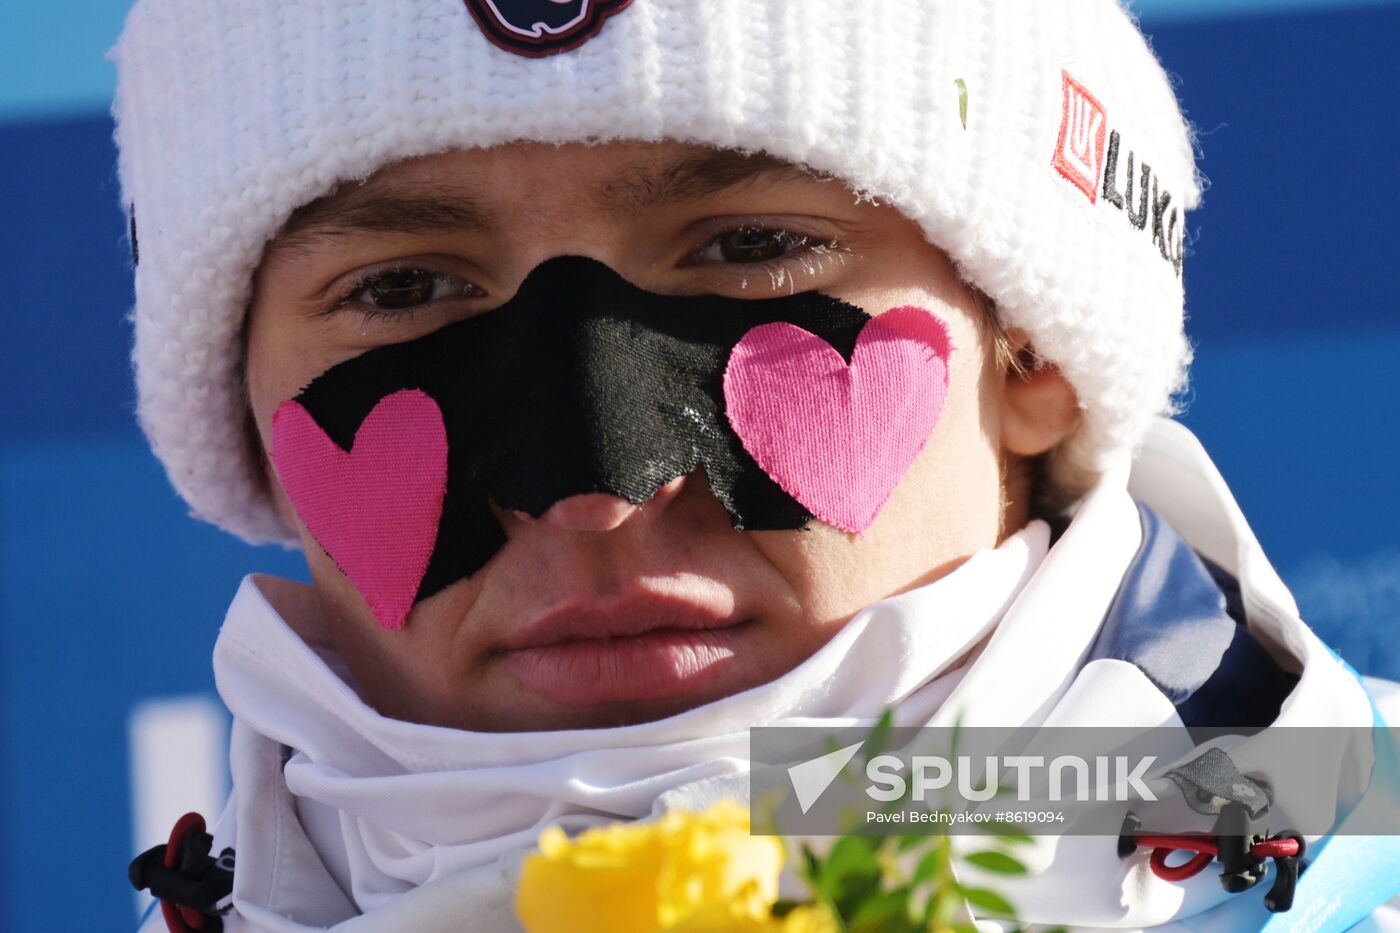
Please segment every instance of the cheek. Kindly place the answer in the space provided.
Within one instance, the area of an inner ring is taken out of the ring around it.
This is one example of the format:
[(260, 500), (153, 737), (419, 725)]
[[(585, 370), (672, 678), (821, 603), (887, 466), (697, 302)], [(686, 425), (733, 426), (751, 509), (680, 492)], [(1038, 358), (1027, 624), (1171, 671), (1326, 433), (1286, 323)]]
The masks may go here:
[(954, 308), (947, 319), (957, 348), (950, 358), (948, 396), (937, 426), (891, 500), (885, 538), (907, 536), (905, 550), (917, 550), (921, 543), (932, 543), (948, 557), (969, 554), (975, 550), (996, 544), (999, 521), (1001, 477), (999, 452), (996, 440), (999, 436), (996, 368), (990, 346), (976, 321)]
[(894, 307), (865, 322), (851, 348), (849, 362), (827, 341), (786, 321), (752, 328), (731, 352), (723, 377), (728, 422), (764, 472), (816, 517), (839, 530), (859, 533), (868, 528), (929, 438), (946, 402), (951, 341), (947, 324), (933, 312), (914, 304)]
[(358, 690), (370, 705), (384, 714), (412, 721), (439, 721), (442, 712), (431, 708), (433, 697), (452, 695), (453, 658), (450, 638), (442, 633), (456, 621), (451, 605), (444, 605), (443, 593), (414, 607), (411, 626), (391, 631), (382, 628), (354, 587), (312, 539), (302, 534), (308, 566), (323, 609), (324, 629), (318, 634), (321, 641), (332, 645), (349, 668)]
[(989, 368), (989, 350), (976, 324), (964, 314), (924, 295), (897, 298), (932, 310), (947, 323), (955, 349), (948, 360), (948, 392), (935, 424), (873, 523), (859, 534), (851, 534), (817, 521), (800, 533), (752, 533), (754, 543), (794, 587), (808, 625), (823, 626), (841, 622), (874, 601), (945, 575), (974, 551), (997, 544), (1000, 521), (1001, 484), (995, 425), (986, 420), (998, 410), (988, 398), (995, 383)]
[(294, 337), (275, 321), (275, 315), (256, 305), (250, 312), (245, 363), (245, 375), (250, 409), (265, 451), (270, 447), (272, 415), (280, 402), (297, 394), (294, 384), (299, 375), (291, 349)]
[(261, 467), (276, 510), (288, 526), (298, 530), (308, 557), (320, 551), (305, 530), (268, 455), (273, 445), (273, 417), (279, 405), (297, 395), (305, 385), (331, 364), (322, 360), (324, 354), (309, 334), (302, 333), (267, 303), (255, 303), (249, 314), (245, 359), (245, 377), (250, 420), (249, 431), (255, 431), (258, 448), (262, 453)]
[(311, 381), (338, 363), (363, 350), (336, 342), (335, 331), (323, 320), (281, 307), (273, 296), (260, 294), (249, 310), (245, 363), (245, 372), (251, 409), (265, 446), (271, 439), (272, 416), (279, 404), (298, 395)]

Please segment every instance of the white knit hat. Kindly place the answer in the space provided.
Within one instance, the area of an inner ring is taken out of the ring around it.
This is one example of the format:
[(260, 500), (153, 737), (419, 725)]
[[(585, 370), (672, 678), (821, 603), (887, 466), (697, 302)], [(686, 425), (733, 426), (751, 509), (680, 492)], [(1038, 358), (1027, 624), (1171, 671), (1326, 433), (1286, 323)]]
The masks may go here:
[(1055, 452), (1055, 481), (1078, 489), (1115, 459), (1130, 456), (1154, 414), (1168, 410), (1190, 354), (1184, 335), (1181, 266), (1186, 210), (1200, 199), (1191, 139), (1166, 76), (1129, 16), (1110, 0), (594, 0), (610, 14), (594, 37), (561, 54), (531, 58), (494, 45), (479, 24), (483, 0), (138, 0), (114, 51), (119, 79), (115, 110), (123, 200), (134, 213), (137, 241), (135, 362), (142, 424), (173, 483), (198, 515), (254, 542), (293, 537), (273, 509), (245, 434), (239, 334), (262, 249), (296, 207), (398, 159), (451, 149), (526, 140), (677, 140), (766, 152), (842, 178), (854, 188), (897, 207), (955, 261), (962, 275), (994, 299), (1004, 326), (1027, 330), (1039, 354), (1060, 366), (1085, 412), (1080, 429)]

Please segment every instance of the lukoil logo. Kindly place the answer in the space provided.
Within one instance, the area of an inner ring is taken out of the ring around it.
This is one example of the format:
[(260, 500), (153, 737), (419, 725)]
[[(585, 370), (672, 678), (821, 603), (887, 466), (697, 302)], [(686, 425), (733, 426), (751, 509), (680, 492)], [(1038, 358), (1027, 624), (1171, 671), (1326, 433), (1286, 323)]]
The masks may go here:
[(1064, 102), (1060, 132), (1052, 163), (1061, 174), (1083, 192), (1092, 204), (1097, 201), (1098, 183), (1104, 160), (1107, 115), (1104, 107), (1088, 89), (1070, 76), (1067, 71), (1062, 73)]
[[(1123, 128), (1112, 128), (1108, 109), (1088, 88), (1062, 69), (1062, 103), (1060, 128), (1051, 163), (1060, 175), (1083, 193), (1089, 204), (1124, 212), (1130, 228), (1150, 232), (1151, 242), (1163, 259), (1171, 263), (1180, 278), (1185, 246), (1185, 217), (1179, 205), (1173, 206), (1172, 190), (1149, 165), (1143, 155), (1124, 142)], [(1126, 152), (1126, 167), (1119, 163)]]
[[(1156, 756), (1095, 756), (1059, 755), (1048, 760), (1043, 755), (965, 756), (911, 755), (879, 754), (864, 763), (865, 795), (873, 801), (892, 802), (908, 799), (922, 804), (934, 793), (952, 792), (966, 802), (986, 802), (1001, 794), (1008, 800), (1013, 790), (1018, 803), (1034, 800), (1063, 801), (1155, 801), (1159, 798), (1142, 779), (1157, 761)], [(802, 813), (806, 815), (865, 744), (861, 741), (788, 768), (788, 773)], [(1002, 781), (1007, 773), (1013, 778), (1008, 784)]]

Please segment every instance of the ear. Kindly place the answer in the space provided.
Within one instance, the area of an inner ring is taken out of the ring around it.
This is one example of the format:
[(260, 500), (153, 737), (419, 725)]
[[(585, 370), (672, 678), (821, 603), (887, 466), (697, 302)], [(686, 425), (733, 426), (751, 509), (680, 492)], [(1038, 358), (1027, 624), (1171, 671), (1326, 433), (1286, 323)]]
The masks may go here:
[(1075, 392), (1056, 366), (1039, 359), (1035, 354), (1025, 333), (1019, 330), (1008, 332), (1016, 365), (1006, 367), (1002, 409), (1002, 446), (1007, 452), (1024, 457), (1039, 455), (1053, 448), (1071, 433), (1080, 421), (1080, 410)]

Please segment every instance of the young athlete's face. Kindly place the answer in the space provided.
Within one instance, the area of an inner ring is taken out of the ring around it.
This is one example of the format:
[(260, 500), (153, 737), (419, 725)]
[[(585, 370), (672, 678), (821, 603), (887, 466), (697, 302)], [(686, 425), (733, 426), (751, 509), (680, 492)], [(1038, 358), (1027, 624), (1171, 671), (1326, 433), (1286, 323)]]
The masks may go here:
[(273, 411), (327, 369), (373, 348), (408, 341), (506, 303), (532, 269), (555, 256), (583, 256), (599, 261), (639, 288), (663, 295), (719, 295), (747, 301), (815, 290), (873, 314), (913, 304), (944, 322), (952, 342), (946, 401), (932, 433), (872, 525), (857, 536), (817, 520), (803, 530), (737, 532), (700, 470), (675, 478), (639, 507), (603, 493), (564, 498), (538, 518), (491, 505), (507, 540), (480, 570), (416, 604), (402, 629), (387, 629), (298, 518), (271, 466), (267, 477), (282, 513), (298, 527), (322, 609), (320, 618), (291, 620), (309, 640), (330, 645), (344, 658), (364, 697), (383, 713), (406, 720), (480, 730), (530, 730), (608, 726), (663, 717), (774, 679), (814, 653), (858, 610), (883, 597), (932, 581), (1026, 522), (1030, 480), (1023, 459), (1052, 447), (1075, 423), (1075, 399), (1052, 367), (1016, 377), (998, 365), (984, 311), (941, 252), (896, 210), (855, 196), (846, 186), (769, 159), (679, 144), (611, 144), (588, 147), (523, 144), (429, 156), (397, 164), (298, 213), (266, 253), (258, 273), (247, 334), (247, 381), (251, 411), (264, 449), (271, 448)]

